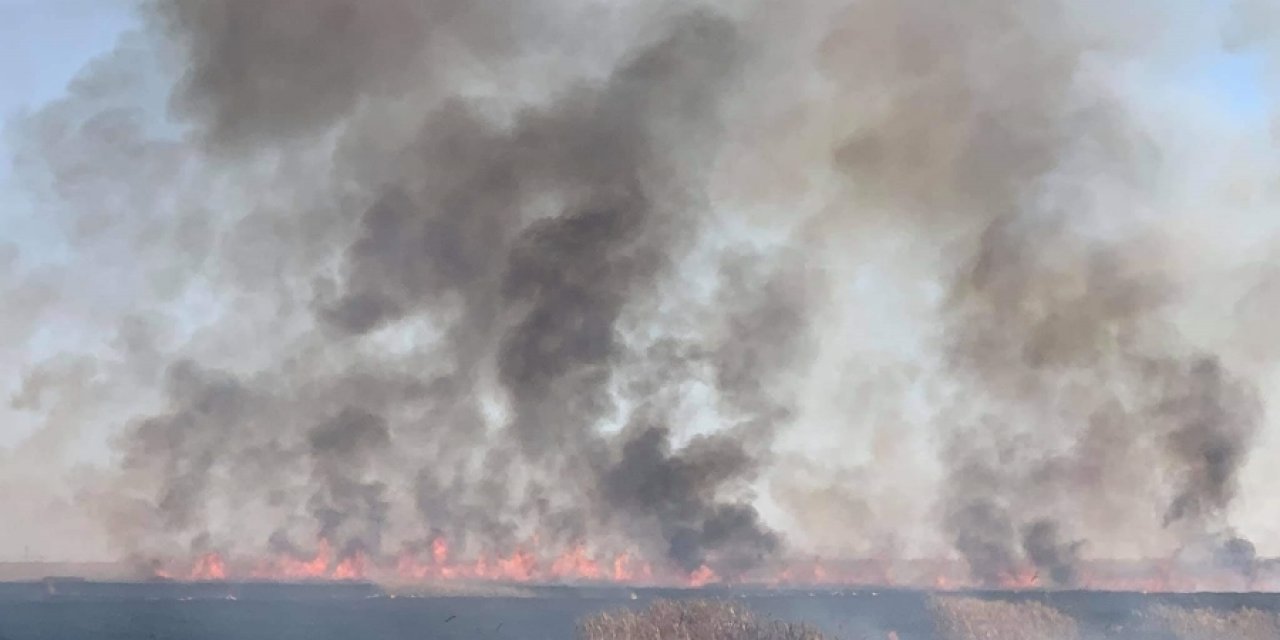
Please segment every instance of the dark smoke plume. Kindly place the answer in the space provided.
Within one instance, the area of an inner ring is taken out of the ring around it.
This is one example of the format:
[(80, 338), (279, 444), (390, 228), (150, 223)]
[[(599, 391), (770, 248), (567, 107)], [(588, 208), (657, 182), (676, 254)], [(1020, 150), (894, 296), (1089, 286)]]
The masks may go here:
[(668, 431), (662, 428), (638, 426), (637, 433), (624, 444), (618, 462), (609, 469), (602, 482), (605, 501), (640, 519), (651, 519), (668, 546), (666, 553), (686, 571), (691, 571), (708, 562), (708, 553), (720, 553), (717, 566), (740, 571), (768, 558), (780, 546), (777, 537), (762, 526), (755, 511), (749, 504), (718, 504), (715, 493), (718, 486), (749, 471), (754, 463), (737, 442), (723, 438), (702, 438), (690, 443), (681, 453), (672, 454)]
[(1062, 540), (1057, 523), (1050, 520), (1039, 520), (1024, 528), (1022, 535), (1022, 546), (1028, 558), (1037, 568), (1046, 572), (1051, 583), (1056, 586), (1074, 586), (1077, 578), (1077, 566), (1082, 543), (1078, 541), (1070, 542)]

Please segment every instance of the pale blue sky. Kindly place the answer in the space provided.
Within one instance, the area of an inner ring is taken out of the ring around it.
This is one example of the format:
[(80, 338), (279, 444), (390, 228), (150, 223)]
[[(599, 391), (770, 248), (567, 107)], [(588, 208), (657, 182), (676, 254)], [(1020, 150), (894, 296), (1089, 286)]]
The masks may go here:
[(1269, 117), (1272, 101), (1264, 89), (1264, 63), (1262, 57), (1256, 53), (1221, 54), (1209, 60), (1199, 69), (1198, 77), (1192, 78), (1191, 82), (1206, 93), (1220, 97), (1224, 105), (1228, 106), (1242, 118), (1263, 120)]
[(0, 40), (4, 53), (0, 60), (0, 73), (4, 86), (0, 94), (0, 112), (9, 117), (18, 109), (35, 107), (59, 95), (69, 80), (87, 60), (111, 48), (120, 32), (129, 26), (132, 20), (129, 5), (123, 0), (0, 0)]
[[(110, 50), (121, 33), (133, 25), (134, 20), (129, 0), (0, 0), (0, 117), (6, 125), (16, 115), (26, 110), (33, 110), (63, 94), (68, 83), (87, 61)], [(17, 224), (26, 205), (24, 195), (11, 184), (11, 153), (5, 137), (0, 137), (0, 224), (5, 227), (0, 240), (25, 244), (34, 239), (14, 236), (14, 228), (30, 226)]]

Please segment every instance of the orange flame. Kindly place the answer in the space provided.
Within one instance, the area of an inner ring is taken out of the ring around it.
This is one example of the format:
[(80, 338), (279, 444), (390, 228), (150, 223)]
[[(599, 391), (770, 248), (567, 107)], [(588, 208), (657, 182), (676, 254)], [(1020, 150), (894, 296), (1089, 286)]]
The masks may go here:
[[(424, 549), (407, 549), (396, 557), (373, 556), (360, 552), (338, 555), (326, 539), (318, 539), (312, 555), (283, 554), (269, 559), (233, 559), (216, 552), (203, 553), (182, 567), (172, 564), (155, 567), (156, 577), (183, 580), (259, 579), (264, 580), (328, 580), (469, 581), (525, 583), (607, 582), (633, 584), (701, 587), (726, 580), (708, 563), (687, 574), (666, 564), (656, 568), (633, 550), (610, 554), (595, 553), (582, 541), (548, 554), (535, 537), (506, 554), (480, 554), (458, 559), (446, 538), (436, 537)], [(884, 559), (830, 561), (816, 558), (778, 563), (748, 574), (727, 576), (732, 583), (785, 586), (846, 585), (922, 588), (945, 591), (979, 586), (971, 580), (964, 562), (957, 559), (889, 561)], [(1168, 558), (1156, 561), (1092, 561), (1081, 564), (1078, 586), (1086, 589), (1124, 591), (1168, 592), (1249, 590), (1280, 584), (1280, 562), (1247, 576), (1218, 568), (1186, 566)], [(1051, 587), (1027, 564), (1001, 577), (999, 587), (1006, 589), (1037, 589)]]
[(707, 565), (703, 564), (689, 576), (688, 581), (689, 586), (696, 588), (702, 587), (708, 584), (719, 581), (719, 579), (716, 573)]
[(633, 566), (632, 557), (629, 552), (622, 552), (613, 559), (612, 581), (621, 583), (636, 582), (650, 582), (653, 577), (652, 565), (647, 562), (641, 562), (638, 567)]
[(598, 563), (587, 555), (585, 548), (580, 544), (574, 546), (571, 550), (556, 558), (551, 565), (550, 574), (553, 578), (598, 580), (602, 576)]
[(198, 558), (191, 572), (191, 579), (198, 580), (223, 580), (227, 578), (227, 573), (224, 561), (218, 553), (207, 553)]
[(354, 580), (363, 579), (365, 572), (365, 562), (363, 553), (358, 552), (353, 555), (342, 560), (332, 571), (331, 577), (338, 580)]

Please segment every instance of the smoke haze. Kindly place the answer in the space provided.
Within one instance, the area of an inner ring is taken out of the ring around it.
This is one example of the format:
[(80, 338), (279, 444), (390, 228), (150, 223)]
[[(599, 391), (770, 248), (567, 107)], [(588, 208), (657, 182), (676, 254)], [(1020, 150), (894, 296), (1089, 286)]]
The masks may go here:
[(149, 0), (138, 5), (139, 27), (79, 74), (62, 98), (8, 123), (15, 179), (37, 199), (55, 241), (9, 243), (0, 256), (11, 415), (30, 428), (0, 455), (0, 495), (33, 515), (31, 530), (0, 539), (54, 556), (127, 558), (140, 566), (205, 553), (309, 557), (322, 539), (337, 557), (391, 558), (447, 539), (459, 556), (508, 552), (523, 544), (636, 555), (686, 575), (705, 567), (728, 579), (791, 557), (962, 558), (977, 582), (997, 585), (1030, 564), (1046, 584), (1076, 585), (1081, 559), (1205, 557), (1250, 578), (1258, 556), (1280, 554), (1265, 459), (1280, 445), (1269, 419), (1277, 350), (1268, 338), (1280, 280), (1272, 266), (1280, 232), (1275, 99), (1262, 119), (1241, 118), (1189, 81), (1214, 56), (1252, 55), (1264, 95), (1280, 86), (1280, 23), (1264, 3), (972, 0), (802, 0), (791, 4), (408, 0)]

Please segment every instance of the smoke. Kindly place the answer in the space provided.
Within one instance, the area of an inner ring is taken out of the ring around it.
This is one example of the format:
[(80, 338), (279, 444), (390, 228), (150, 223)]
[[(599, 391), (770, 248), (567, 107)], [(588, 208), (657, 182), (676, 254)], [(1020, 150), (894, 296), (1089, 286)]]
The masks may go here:
[(1253, 434), (1257, 428), (1259, 408), (1251, 390), (1239, 388), (1238, 383), (1228, 378), (1216, 359), (1205, 359), (1193, 362), (1176, 383), (1180, 386), (1157, 410), (1175, 421), (1176, 425), (1168, 437), (1170, 453), (1181, 463), (1182, 477), (1165, 517), (1166, 524), (1183, 520), (1219, 517), (1234, 496), (1236, 489), (1234, 481)]
[(1255, 546), (1248, 540), (1237, 537), (1231, 537), (1223, 543), (1216, 553), (1215, 562), (1245, 577), (1248, 582), (1248, 586), (1253, 587), (1252, 582), (1257, 572), (1257, 556)]
[[(207, 371), (190, 364), (170, 366), (169, 410), (140, 421), (122, 436), (129, 455), (117, 494), (136, 490), (150, 515), (114, 532), (139, 555), (149, 551), (138, 530), (156, 522), (166, 536), (202, 549), (241, 542), (217, 538), (211, 485), (236, 493), (277, 520), (267, 540), (294, 553), (298, 540), (321, 538), (347, 556), (358, 551), (376, 557), (395, 550), (383, 542), (397, 519), (410, 548), (442, 532), (468, 552), (500, 552), (532, 534), (565, 544), (616, 544), (617, 530), (654, 532), (671, 562), (687, 572), (713, 560), (721, 571), (742, 572), (768, 559), (780, 544), (750, 504), (722, 493), (750, 481), (758, 452), (702, 438), (675, 447), (665, 426), (609, 437), (597, 430), (625, 404), (642, 405), (648, 398), (618, 397), (616, 368), (629, 354), (618, 323), (631, 307), (659, 296), (691, 248), (708, 210), (695, 166), (714, 153), (721, 101), (729, 94), (743, 46), (732, 23), (704, 10), (661, 17), (650, 36), (598, 82), (573, 81), (542, 104), (522, 105), (501, 119), (486, 112), (483, 103), (452, 96), (426, 101), (417, 130), (395, 154), (401, 161), (369, 187), (369, 205), (355, 220), (333, 277), (315, 279), (309, 307), (317, 322), (300, 353), (243, 381), (231, 371)], [(351, 139), (367, 133), (352, 121), (362, 102), (404, 80), (393, 67), (411, 64), (428, 37), (426, 13), (467, 22), (463, 7), (260, 5), (231, 2), (194, 9), (161, 3), (155, 14), (190, 55), (192, 68), (177, 89), (179, 112), (202, 122), (201, 143), (218, 154), (257, 153), (256, 145), (313, 135), (344, 121), (349, 154), (369, 151)], [(800, 322), (773, 283), (748, 293), (752, 270), (739, 266), (725, 277), (731, 331), (787, 331), (786, 340), (740, 347), (717, 335), (686, 339), (689, 360), (745, 419), (775, 421), (747, 392), (788, 356)], [(392, 356), (368, 365), (346, 348), (418, 317), (440, 337), (398, 363)], [(416, 516), (391, 503), (393, 478), (411, 476)], [(436, 364), (404, 377), (393, 368), (413, 369), (424, 355)], [(279, 28), (291, 32), (288, 47), (275, 40)], [(622, 539), (616, 545), (647, 545), (649, 538)], [(671, 480), (666, 490), (644, 487)]]
[(1048, 576), (1052, 584), (1070, 586), (1076, 584), (1078, 556), (1082, 543), (1078, 541), (1070, 542), (1061, 541), (1058, 524), (1048, 520), (1039, 520), (1026, 527), (1023, 532), (1022, 545), (1030, 561), (1037, 567), (1048, 572)]
[[(643, 427), (623, 445), (619, 460), (602, 479), (605, 500), (631, 516), (652, 521), (667, 546), (666, 554), (685, 571), (692, 571), (712, 560), (716, 566), (739, 572), (765, 559), (778, 549), (780, 543), (776, 535), (764, 528), (751, 505), (717, 503), (714, 495), (718, 486), (745, 473), (753, 463), (738, 443), (722, 438), (702, 438), (694, 440), (679, 455), (671, 452), (668, 431), (659, 427)], [(712, 553), (720, 557), (708, 558)]]
[[(364, 482), (363, 471), (377, 460), (391, 444), (386, 422), (378, 416), (356, 409), (345, 409), (331, 420), (314, 428), (308, 438), (314, 464), (313, 469), (317, 491), (309, 501), (308, 506), (312, 516), (319, 525), (319, 536), (338, 545), (345, 555), (360, 550), (381, 548), (381, 528), (386, 516), (385, 485), (379, 482)], [(358, 528), (354, 531), (347, 531), (353, 524)]]
[(62, 316), (87, 317), (85, 337), (22, 371), (13, 410), (41, 415), (46, 450), (92, 429), (110, 455), (77, 481), (79, 503), (118, 555), (144, 563), (208, 551), (307, 558), (322, 539), (337, 556), (383, 560), (445, 538), (460, 557), (508, 552), (521, 545), (637, 553), (680, 574), (707, 567), (730, 579), (806, 553), (899, 553), (963, 558), (977, 583), (1003, 584), (1033, 570), (1042, 584), (1077, 585), (1087, 557), (1170, 557), (1211, 539), (1215, 563), (1250, 576), (1269, 533), (1239, 526), (1238, 499), (1262, 483), (1251, 465), (1267, 442), (1269, 355), (1257, 349), (1273, 239), (1275, 149), (1214, 118), (1223, 105), (1181, 106), (1178, 79), (1227, 46), (1271, 55), (1240, 21), (1260, 4), (1210, 10), (1152, 1), (1121, 9), (1093, 1), (804, 0), (783, 15), (764, 3), (612, 3), (608, 8), (569, 2), (152, 0), (139, 6), (140, 30), (85, 70), (64, 99), (14, 121), (18, 174), (44, 201), (74, 264), (37, 268), (29, 255), (3, 259), (4, 298), (23, 310), (0, 329), (40, 352), (39, 323)]
[[(958, 251), (955, 270), (942, 276), (945, 297), (941, 308), (943, 367), (962, 395), (938, 416), (946, 437), (941, 522), (978, 581), (993, 585), (1009, 579), (1025, 559), (1061, 585), (1074, 579), (1077, 548), (1096, 531), (1107, 535), (1127, 522), (1094, 518), (1093, 510), (1112, 500), (1127, 520), (1160, 503), (1165, 513), (1159, 524), (1203, 532), (1220, 531), (1248, 450), (1262, 423), (1262, 411), (1221, 362), (1167, 327), (1189, 286), (1162, 226), (1168, 218), (1144, 211), (1138, 195), (1165, 190), (1162, 141), (1109, 86), (1095, 65), (1108, 57), (1133, 55), (1135, 44), (1111, 22), (1070, 31), (1059, 22), (1079, 16), (1064, 4), (975, 3), (974, 10), (937, 11), (923, 3), (870, 3), (851, 7), (838, 40), (830, 40), (833, 74), (856, 95), (867, 95), (866, 86), (893, 88), (834, 155), (860, 202), (904, 216), (915, 234), (935, 234)], [(1107, 485), (1107, 497), (1084, 492), (1089, 471), (1118, 476), (1110, 464), (1152, 468), (1165, 487)], [(1099, 435), (1091, 426), (1113, 411), (1119, 443), (1132, 455), (1100, 460), (1080, 445)], [(1082, 540), (1062, 542), (1059, 521)], [(1140, 452), (1131, 443), (1155, 443)], [(907, 50), (908, 41), (929, 44)]]

